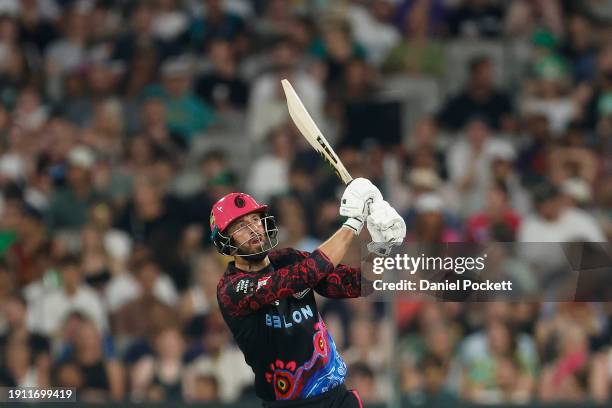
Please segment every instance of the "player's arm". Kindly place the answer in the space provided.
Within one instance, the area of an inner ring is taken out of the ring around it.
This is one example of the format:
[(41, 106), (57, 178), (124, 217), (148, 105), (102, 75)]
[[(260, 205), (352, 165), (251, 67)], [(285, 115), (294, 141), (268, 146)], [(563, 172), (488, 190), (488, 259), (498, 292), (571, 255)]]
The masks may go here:
[[(369, 244), (368, 248), (380, 256), (386, 256), (390, 254), (393, 247), (402, 243), (406, 233), (405, 223), (401, 217), (386, 201), (379, 199), (370, 204), (367, 219), (368, 227), (373, 243)], [(366, 284), (362, 289), (362, 281), (361, 268), (355, 268), (345, 265), (337, 264), (333, 271), (324, 277), (315, 288), (318, 293), (326, 297), (335, 298), (351, 298), (368, 295), (371, 290), (371, 285)], [(342, 254), (346, 253), (347, 246)], [(351, 240), (348, 240), (349, 245)]]

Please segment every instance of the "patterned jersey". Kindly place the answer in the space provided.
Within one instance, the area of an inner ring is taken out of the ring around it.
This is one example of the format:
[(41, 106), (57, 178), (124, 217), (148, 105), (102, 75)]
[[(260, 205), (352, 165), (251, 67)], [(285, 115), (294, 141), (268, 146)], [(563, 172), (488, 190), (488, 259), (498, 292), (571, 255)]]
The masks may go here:
[(334, 266), (324, 253), (318, 250), (311, 253), (288, 249), (269, 252), (270, 265), (264, 269), (256, 272), (247, 272), (237, 269), (234, 262), (230, 263), (217, 288), (217, 296), (222, 314), (246, 360), (255, 373), (256, 394), (264, 400), (295, 400), (316, 396), (343, 383), (346, 373), (346, 365), (338, 353), (333, 340), (318, 312), (313, 291), (330, 298), (351, 298), (360, 296), (361, 286), (361, 270), (343, 265)]

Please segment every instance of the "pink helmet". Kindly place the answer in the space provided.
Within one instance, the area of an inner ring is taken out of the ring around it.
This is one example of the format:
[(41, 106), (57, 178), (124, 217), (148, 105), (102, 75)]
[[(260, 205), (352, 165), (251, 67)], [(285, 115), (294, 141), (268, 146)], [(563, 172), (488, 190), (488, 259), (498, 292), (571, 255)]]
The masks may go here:
[(230, 255), (235, 255), (238, 249), (236, 245), (231, 245), (231, 237), (224, 234), (230, 224), (241, 217), (253, 213), (262, 213), (268, 241), (267, 249), (262, 248), (262, 252), (266, 252), (278, 243), (271, 243), (276, 240), (276, 236), (277, 230), (274, 222), (274, 218), (266, 214), (268, 206), (260, 204), (250, 195), (243, 193), (231, 193), (224, 196), (213, 205), (210, 217), (211, 239), (221, 254)]

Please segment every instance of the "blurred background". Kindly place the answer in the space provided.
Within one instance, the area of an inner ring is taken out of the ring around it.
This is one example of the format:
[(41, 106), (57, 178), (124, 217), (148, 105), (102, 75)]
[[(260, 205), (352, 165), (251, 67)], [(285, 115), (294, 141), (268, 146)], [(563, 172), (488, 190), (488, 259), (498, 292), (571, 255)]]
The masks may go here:
[[(208, 223), (211, 204), (226, 193), (242, 190), (271, 205), (280, 227), (280, 245), (312, 251), (340, 225), (337, 202), (344, 187), (291, 125), (279, 79), (288, 78), (352, 175), (371, 178), (408, 224), (407, 242), (539, 242), (610, 241), (612, 230), (612, 2), (604, 0), (350, 0), (150, 0), (0, 0), (0, 386), (75, 387), (82, 402), (232, 403), (239, 407), (256, 406), (252, 374), (220, 316), (215, 288), (228, 260), (212, 251)], [(401, 406), (513, 403), (529, 405), (571, 403), (577, 406), (608, 401), (612, 390), (611, 305), (607, 303), (466, 303), (335, 301), (320, 298), (319, 306), (349, 368), (348, 386), (357, 388), (366, 403)], [(506, 266), (529, 282), (530, 270), (558, 260), (537, 253)], [(360, 252), (354, 247), (345, 262), (358, 265)]]

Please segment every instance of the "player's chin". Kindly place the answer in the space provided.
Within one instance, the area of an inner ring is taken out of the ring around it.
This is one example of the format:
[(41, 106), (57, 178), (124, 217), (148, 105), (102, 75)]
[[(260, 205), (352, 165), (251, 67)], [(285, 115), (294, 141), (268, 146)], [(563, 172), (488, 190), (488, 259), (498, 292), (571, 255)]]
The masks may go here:
[(240, 246), (237, 254), (247, 256), (250, 255), (254, 255), (266, 251), (267, 246), (262, 239), (258, 240), (252, 240), (247, 242)]

